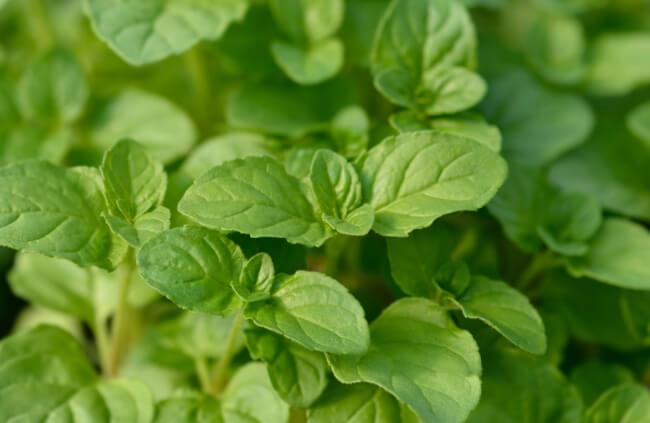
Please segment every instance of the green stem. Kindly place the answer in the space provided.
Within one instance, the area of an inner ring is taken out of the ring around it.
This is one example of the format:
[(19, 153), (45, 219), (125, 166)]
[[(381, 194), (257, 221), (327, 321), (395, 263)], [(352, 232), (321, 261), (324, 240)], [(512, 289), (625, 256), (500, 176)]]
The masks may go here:
[(111, 351), (110, 349), (107, 375), (114, 378), (118, 372), (125, 341), (127, 327), (126, 324), (126, 315), (128, 311), (128, 294), (130, 281), (132, 276), (133, 268), (131, 257), (131, 251), (130, 249), (123, 266), (123, 274), (120, 282), (117, 305), (112, 332)]
[(216, 396), (220, 394), (225, 386), (227, 372), (234, 353), (236, 342), (242, 325), (244, 321), (243, 312), (239, 311), (234, 320), (226, 341), (226, 345), (224, 351), (215, 368), (213, 380), (213, 392)]
[(31, 27), (32, 32), (35, 36), (37, 44), (42, 50), (46, 50), (56, 43), (55, 37), (55, 33), (51, 25), (48, 13), (46, 7), (43, 3), (44, 0), (33, 0), (27, 4), (28, 6), (24, 11), (28, 18), (28, 22)]
[(195, 92), (197, 114), (200, 119), (200, 123), (203, 124), (205, 120), (210, 94), (210, 85), (209, 80), (205, 71), (205, 65), (198, 46), (196, 46), (185, 53), (185, 60), (190, 76), (193, 88)]
[(547, 270), (559, 264), (557, 257), (549, 250), (545, 251), (545, 252), (535, 255), (528, 265), (521, 274), (521, 276), (517, 285), (520, 290), (526, 290), (535, 279), (545, 270)]
[(93, 330), (95, 337), (99, 358), (101, 368), (104, 375), (107, 375), (109, 364), (110, 348), (110, 344), (106, 326), (106, 322), (96, 314), (95, 319), (93, 326)]
[(213, 392), (212, 382), (211, 381), (209, 368), (205, 358), (203, 357), (195, 357), (195, 363), (196, 371), (198, 376), (201, 387), (204, 392), (211, 393)]

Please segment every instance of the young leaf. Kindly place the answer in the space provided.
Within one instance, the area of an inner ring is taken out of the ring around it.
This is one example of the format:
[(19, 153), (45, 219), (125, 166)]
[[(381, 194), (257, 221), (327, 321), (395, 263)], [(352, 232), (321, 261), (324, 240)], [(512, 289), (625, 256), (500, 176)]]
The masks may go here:
[(601, 395), (611, 388), (626, 383), (634, 383), (635, 379), (634, 373), (623, 365), (616, 363), (608, 363), (592, 360), (584, 363), (573, 369), (570, 375), (570, 380), (579, 391), (586, 407), (591, 406)]
[(238, 280), (233, 281), (232, 288), (243, 301), (248, 302), (252, 302), (267, 299), (270, 295), (275, 275), (275, 271), (272, 259), (268, 254), (262, 252), (255, 255), (247, 261)]
[(435, 131), (407, 132), (387, 138), (369, 151), (362, 163), (360, 172), (364, 200), (372, 205), (375, 211), (374, 230), (382, 236), (401, 237), (407, 236), (412, 230), (429, 226), (438, 217), (461, 210), (475, 210), (486, 204), (504, 181), (507, 169), (505, 162), (500, 156), (481, 144), (469, 139)]
[(245, 259), (242, 252), (233, 242), (214, 231), (194, 226), (185, 226), (166, 231), (158, 235), (145, 244), (137, 253), (137, 261), (140, 274), (150, 285), (178, 305), (191, 310), (218, 315), (227, 315), (232, 313), (241, 303), (230, 287), (231, 283), (239, 278)]
[(422, 77), (422, 84), (416, 95), (416, 102), (425, 104), (425, 110), (428, 115), (436, 115), (451, 114), (468, 109), (476, 105), (484, 96), (487, 90), (487, 86), (484, 80), (476, 73), (461, 67), (436, 67), (424, 73)]
[(367, 205), (361, 205), (362, 199), (361, 185), (356, 170), (346, 159), (330, 150), (319, 150), (313, 157), (310, 174), (310, 179), (313, 192), (323, 213), (322, 219), (335, 230), (343, 234), (360, 236), (370, 232), (374, 217), (372, 208)]
[(271, 43), (271, 49), (274, 59), (290, 78), (299, 84), (308, 85), (320, 83), (332, 77), (338, 73), (343, 63), (344, 50), (342, 42), (337, 38), (330, 38), (305, 47), (282, 41), (277, 40)]
[(188, 394), (180, 396), (176, 396), (163, 400), (156, 405), (156, 416), (152, 423), (178, 423), (182, 422), (203, 423), (224, 423), (220, 403), (213, 396), (197, 393), (195, 394)]
[(88, 88), (83, 70), (72, 55), (63, 50), (55, 49), (40, 57), (36, 63), (23, 74), (17, 86), (17, 98), (23, 115), (29, 119), (37, 119), (43, 121), (53, 121), (57, 120), (62, 123), (70, 122), (78, 118), (82, 112), (89, 94)]
[(633, 383), (629, 383), (620, 385), (609, 390), (599, 397), (596, 401), (586, 412), (583, 421), (585, 423), (646, 423), (650, 422), (650, 394), (645, 386)]
[(98, 148), (104, 150), (111, 148), (117, 141), (126, 138), (137, 140), (155, 159), (167, 163), (187, 153), (196, 141), (196, 130), (193, 123), (183, 110), (165, 98), (136, 89), (130, 89), (122, 92), (98, 110), (91, 123), (91, 143)]
[(294, 407), (307, 408), (322, 394), (328, 383), (328, 366), (323, 353), (311, 351), (297, 344), (264, 329), (250, 329), (245, 332), (248, 348), (253, 358), (262, 360), (266, 363), (269, 378), (275, 390), (285, 402)]
[(327, 356), (336, 378), (345, 383), (367, 382), (378, 385), (407, 405), (424, 421), (459, 423), (464, 421), (478, 402), (481, 390), (481, 363), (477, 345), (469, 333), (456, 327), (446, 311), (436, 303), (422, 298), (404, 298), (390, 305), (371, 325), (371, 347), (365, 355)]
[(162, 203), (166, 189), (167, 179), (166, 175), (161, 164), (152, 159), (145, 149), (132, 140), (121, 140), (109, 149), (104, 156), (101, 167), (106, 193), (106, 197), (109, 208), (115, 216), (122, 217), (130, 222), (141, 216)]
[(356, 105), (352, 105), (344, 108), (335, 115), (332, 121), (330, 130), (333, 140), (337, 147), (337, 151), (345, 157), (355, 157), (365, 150), (368, 143), (369, 119), (364, 109)]
[(114, 237), (101, 216), (105, 208), (104, 198), (100, 187), (101, 181), (97, 174), (89, 171), (62, 168), (47, 162), (33, 161), (18, 164), (0, 169), (0, 244), (13, 248), (68, 259), (82, 266), (94, 265), (107, 269), (113, 269), (121, 259), (124, 252), (124, 244)]
[(93, 29), (98, 37), (108, 44), (111, 49), (131, 65), (143, 65), (161, 60), (171, 55), (181, 54), (202, 40), (214, 40), (220, 37), (231, 23), (242, 19), (246, 11), (248, 5), (246, 0), (232, 0), (204, 3), (197, 3), (191, 0), (174, 0), (170, 1), (156, 0), (145, 3), (135, 2), (123, 2), (119, 0), (85, 0), (85, 11), (89, 16)]
[(650, 261), (650, 233), (643, 226), (621, 218), (606, 218), (600, 230), (590, 242), (589, 250), (584, 256), (572, 257), (568, 259), (568, 267), (571, 273), (576, 276), (585, 276), (620, 287), (632, 289), (650, 290), (650, 269), (648, 265)]
[(212, 169), (198, 178), (185, 194), (178, 206), (179, 211), (203, 225), (223, 231), (236, 231), (248, 234), (254, 237), (271, 237), (284, 238), (293, 243), (298, 243), (309, 246), (320, 246), (330, 235), (330, 231), (316, 218), (314, 208), (302, 192), (299, 181), (294, 177), (288, 174), (282, 165), (274, 159), (265, 157), (250, 157), (228, 162)]
[(364, 316), (364, 312), (357, 300), (349, 293), (345, 287), (330, 277), (315, 272), (299, 271), (292, 276), (278, 275), (274, 282), (270, 299), (247, 304), (244, 313), (245, 317), (252, 320), (257, 325), (282, 335), (311, 350), (344, 354), (362, 353), (368, 348), (369, 340), (368, 327)]
[(111, 230), (122, 238), (131, 246), (135, 248), (139, 248), (150, 239), (157, 234), (169, 229), (171, 218), (171, 212), (162, 205), (147, 213), (136, 218), (132, 224), (119, 217), (108, 215), (103, 215)]
[(269, 4), (271, 11), (276, 22), (286, 35), (290, 37), (293, 41), (300, 43), (320, 41), (332, 35), (339, 27), (343, 19), (344, 4), (343, 0), (271, 0)]
[(263, 364), (259, 363), (249, 363), (238, 370), (230, 381), (222, 396), (222, 405), (224, 421), (228, 423), (287, 423), (289, 416), (289, 408), (272, 388)]
[(481, 276), (473, 276), (469, 286), (461, 296), (457, 299), (461, 307), (462, 313), (468, 318), (481, 320), (496, 330), (514, 344), (526, 351), (535, 354), (544, 354), (546, 350), (546, 338), (544, 325), (541, 318), (526, 296), (503, 282), (494, 280)]

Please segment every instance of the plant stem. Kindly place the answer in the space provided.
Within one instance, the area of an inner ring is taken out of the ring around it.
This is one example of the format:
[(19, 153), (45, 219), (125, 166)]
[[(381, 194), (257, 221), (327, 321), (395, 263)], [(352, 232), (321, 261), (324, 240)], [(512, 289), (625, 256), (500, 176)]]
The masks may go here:
[(129, 286), (132, 275), (133, 267), (131, 259), (131, 250), (130, 248), (123, 266), (123, 274), (120, 282), (117, 305), (112, 332), (111, 350), (110, 351), (107, 375), (114, 378), (118, 372), (121, 360), (122, 351), (124, 347), (125, 334), (126, 328), (126, 315), (128, 311), (128, 294)]
[(52, 28), (46, 7), (43, 3), (44, 0), (32, 0), (24, 11), (32, 28), (33, 33), (36, 37), (36, 41), (39, 47), (43, 50), (47, 50), (56, 42), (54, 30)]
[(225, 385), (226, 379), (226, 374), (234, 353), (235, 345), (244, 319), (242, 311), (239, 311), (234, 320), (226, 341), (226, 347), (215, 368), (213, 381), (213, 393), (218, 396), (222, 391)]
[(213, 388), (210, 376), (210, 372), (205, 357), (195, 357), (195, 363), (196, 371), (198, 376), (201, 387), (204, 392), (211, 393), (213, 392)]
[(106, 326), (106, 322), (99, 316), (95, 312), (95, 320), (93, 324), (93, 330), (97, 347), (100, 364), (103, 374), (107, 375), (109, 364), (110, 349), (110, 345)]
[(209, 80), (205, 71), (205, 65), (198, 45), (186, 52), (184, 57), (190, 76), (196, 99), (196, 113), (200, 120), (200, 124), (204, 124), (208, 107), (208, 103), (210, 96), (210, 85)]
[(545, 251), (545, 252), (535, 255), (528, 265), (521, 274), (521, 276), (517, 285), (519, 289), (523, 291), (530, 286), (530, 285), (541, 272), (559, 264), (558, 260), (550, 250)]

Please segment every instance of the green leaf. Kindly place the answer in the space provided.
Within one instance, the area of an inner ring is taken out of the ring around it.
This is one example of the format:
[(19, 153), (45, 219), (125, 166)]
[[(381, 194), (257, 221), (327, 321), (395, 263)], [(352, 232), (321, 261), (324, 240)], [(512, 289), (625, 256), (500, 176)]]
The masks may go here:
[(609, 390), (599, 397), (596, 401), (586, 412), (583, 421), (585, 423), (646, 423), (650, 422), (650, 394), (645, 386), (633, 383), (629, 383), (620, 385)]
[(107, 223), (113, 232), (117, 234), (131, 246), (135, 248), (139, 248), (150, 239), (156, 235), (170, 228), (171, 212), (167, 208), (160, 206), (147, 213), (136, 218), (133, 224), (129, 223), (122, 218), (109, 215), (103, 215)]
[(503, 154), (508, 159), (528, 166), (540, 166), (549, 163), (585, 142), (594, 125), (594, 118), (588, 103), (578, 96), (548, 89), (535, 80), (531, 75), (521, 70), (514, 70), (504, 74), (500, 74), (498, 78), (488, 81), (490, 89), (481, 107), (486, 118), (497, 125), (503, 133)]
[(83, 170), (61, 168), (47, 162), (33, 161), (18, 164), (0, 169), (0, 244), (13, 248), (68, 259), (82, 266), (93, 265), (107, 269), (113, 269), (121, 259), (124, 252), (124, 244), (114, 237), (101, 216), (105, 206), (103, 195), (100, 187), (101, 181), (97, 174)]
[(238, 370), (230, 381), (221, 398), (224, 418), (225, 423), (286, 423), (289, 418), (289, 407), (281, 399), (272, 387), (263, 364), (259, 363), (249, 363)]
[(0, 343), (0, 387), (0, 420), (32, 422), (49, 421), (72, 421), (100, 423), (111, 423), (117, 421), (140, 423), (148, 423), (152, 420), (154, 411), (151, 393), (142, 382), (113, 379), (109, 381), (100, 381), (75, 340), (66, 332), (52, 326), (40, 326), (29, 331), (7, 338)]
[(451, 114), (468, 109), (476, 105), (484, 96), (487, 90), (487, 86), (484, 80), (476, 73), (461, 67), (435, 67), (422, 75), (422, 85), (417, 93), (417, 102), (426, 104), (425, 110), (428, 115), (434, 115)]
[(635, 382), (635, 375), (627, 368), (617, 363), (606, 363), (599, 361), (587, 361), (572, 370), (570, 377), (571, 381), (579, 391), (586, 407), (594, 403), (598, 397), (609, 389), (621, 384)]
[(627, 115), (626, 124), (629, 131), (646, 144), (646, 146), (650, 147), (650, 101), (637, 106)]
[(89, 95), (89, 91), (83, 70), (72, 55), (63, 50), (55, 49), (41, 56), (21, 77), (17, 86), (17, 101), (25, 118), (46, 121), (70, 122), (76, 120), (81, 114)]
[(118, 141), (125, 138), (136, 140), (140, 144), (157, 160), (167, 163), (187, 153), (196, 141), (196, 131), (193, 123), (184, 111), (165, 98), (136, 89), (128, 89), (119, 94), (97, 111), (92, 120), (90, 138), (92, 144), (103, 151), (110, 148)]
[[(549, 171), (549, 181), (564, 190), (582, 193), (596, 199), (604, 208), (626, 216), (650, 220), (650, 181), (647, 177), (647, 168), (650, 163), (647, 150), (641, 142), (630, 136), (620, 123), (607, 116), (599, 116), (598, 124), (594, 131), (594, 136), (582, 147), (556, 162)], [(611, 142), (612, 138), (619, 141)]]
[(329, 230), (316, 218), (314, 209), (302, 191), (298, 180), (287, 173), (283, 166), (275, 159), (264, 157), (249, 157), (228, 162), (212, 169), (198, 178), (185, 194), (178, 206), (179, 211), (203, 225), (223, 231), (236, 231), (248, 234), (254, 237), (271, 237), (284, 238), (293, 243), (298, 243), (309, 246), (319, 246), (331, 235)]
[(137, 253), (138, 268), (143, 278), (154, 288), (181, 307), (196, 311), (219, 315), (230, 315), (241, 303), (230, 287), (231, 283), (239, 278), (245, 259), (242, 252), (233, 242), (214, 231), (194, 226), (185, 226), (166, 231), (158, 235), (145, 244)]
[(277, 275), (274, 283), (270, 299), (247, 304), (244, 310), (245, 318), (252, 319), (255, 324), (280, 334), (311, 350), (343, 354), (362, 353), (367, 349), (369, 341), (368, 327), (364, 317), (364, 312), (357, 300), (351, 295), (345, 287), (333, 279), (321, 273), (302, 271), (298, 271), (293, 276)]
[(323, 213), (322, 218), (330, 227), (343, 234), (361, 236), (367, 234), (371, 229), (374, 218), (373, 209), (368, 205), (362, 205), (362, 195), (359, 177), (353, 165), (348, 162), (345, 158), (329, 150), (318, 150), (313, 158), (309, 177), (314, 195)]
[(585, 276), (620, 287), (632, 289), (650, 290), (650, 269), (648, 265), (650, 261), (650, 234), (646, 228), (634, 222), (619, 218), (606, 218), (601, 228), (590, 243), (589, 250), (585, 256), (573, 257), (568, 260), (568, 268), (573, 275), (580, 277)]
[(605, 96), (624, 95), (638, 87), (650, 83), (650, 71), (647, 58), (650, 57), (650, 36), (644, 32), (610, 32), (599, 35), (592, 48), (586, 82), (587, 87), (592, 93)]
[[(423, 107), (426, 111), (446, 109), (450, 106), (437, 106), (435, 96), (419, 103), (417, 93), (421, 85), (433, 88), (430, 83), (424, 83), (425, 75), (430, 72), (444, 72), (451, 67), (461, 67), (474, 68), (476, 61), (476, 42), (473, 24), (464, 6), (457, 1), (435, 0), (393, 0), (386, 10), (377, 30), (371, 57), (372, 70), (376, 88), (391, 101), (399, 105), (415, 108)], [(461, 102), (454, 102), (454, 108), (461, 107)]]
[(327, 355), (337, 379), (345, 383), (368, 382), (382, 387), (408, 406), (425, 422), (463, 422), (478, 402), (481, 390), (481, 362), (477, 345), (469, 333), (456, 327), (451, 318), (441, 306), (429, 300), (418, 298), (404, 298), (390, 305), (371, 325), (371, 347), (364, 356), (341, 356)]
[(252, 302), (267, 299), (270, 295), (275, 275), (275, 271), (272, 259), (268, 254), (263, 252), (256, 254), (247, 261), (238, 280), (233, 281), (232, 288), (243, 301), (248, 302)]
[(541, 423), (545, 422), (564, 423), (580, 423), (583, 407), (578, 393), (573, 386), (568, 383), (558, 369), (541, 357), (534, 356), (512, 349), (482, 350), (484, 366), (483, 383), (483, 391), (480, 403), (467, 420), (468, 423), (521, 422)]
[(223, 423), (221, 408), (218, 400), (209, 395), (196, 393), (181, 396), (177, 396), (164, 400), (156, 405), (156, 416), (152, 423), (178, 423), (182, 422), (203, 423)]
[[(97, 320), (103, 320), (113, 312), (117, 303), (119, 282), (122, 272), (118, 271), (110, 273), (96, 268), (85, 269), (67, 260), (48, 257), (31, 253), (19, 253), (14, 265), (7, 278), (14, 294), (29, 301), (34, 304), (79, 318), (93, 326)], [(148, 287), (138, 276), (134, 274), (129, 285), (129, 304), (136, 308), (145, 305), (156, 298), (155, 292)]]
[(112, 213), (122, 217), (131, 222), (161, 204), (165, 194), (167, 179), (166, 175), (161, 164), (155, 161), (142, 146), (131, 140), (121, 140), (105, 153), (101, 167), (106, 193), (107, 202)]
[(344, 0), (270, 0), (269, 5), (276, 22), (285, 34), (295, 42), (302, 43), (316, 42), (327, 38), (337, 31), (343, 19), (344, 4)]
[(353, 105), (344, 108), (335, 115), (332, 121), (330, 131), (338, 152), (346, 157), (356, 157), (367, 148), (369, 137), (368, 133), (370, 124), (368, 115), (364, 109), (359, 106)]
[(283, 337), (262, 329), (250, 329), (245, 332), (248, 348), (253, 358), (263, 360), (267, 365), (268, 376), (275, 390), (284, 401), (294, 407), (307, 408), (321, 395), (328, 383), (328, 365), (323, 354), (319, 352), (311, 351)]
[(332, 77), (338, 73), (343, 64), (344, 48), (343, 43), (337, 38), (330, 38), (305, 47), (287, 42), (276, 40), (271, 43), (271, 50), (275, 61), (292, 80), (300, 84), (307, 85), (316, 84), (324, 81)]
[(479, 319), (496, 330), (514, 344), (526, 351), (535, 354), (544, 354), (546, 350), (546, 338), (544, 325), (541, 318), (526, 296), (502, 281), (493, 280), (482, 276), (473, 276), (470, 284), (466, 291), (458, 298), (462, 313), (468, 318)]
[(326, 83), (308, 87), (296, 85), (249, 84), (234, 92), (229, 99), (226, 106), (226, 116), (228, 123), (235, 127), (243, 128), (296, 138), (321, 130), (326, 130), (330, 121), (341, 107), (348, 103), (349, 91), (340, 81), (334, 80)]
[(190, 0), (174, 0), (170, 1), (156, 0), (144, 3), (136, 2), (123, 2), (119, 0), (85, 0), (85, 10), (89, 17), (94, 31), (115, 53), (132, 65), (142, 65), (152, 63), (173, 55), (181, 54), (202, 40), (214, 40), (220, 37), (231, 23), (242, 19), (247, 9), (247, 0), (229, 0), (216, 2), (200, 3)]
[(363, 161), (360, 172), (364, 200), (372, 205), (375, 211), (374, 230), (382, 236), (401, 237), (407, 236), (412, 230), (429, 226), (434, 220), (443, 215), (463, 210), (475, 210), (485, 205), (505, 180), (507, 168), (505, 162), (499, 155), (475, 141), (462, 137), (435, 131), (421, 131), (406, 133), (387, 138), (368, 152)]
[(329, 387), (319, 401), (308, 410), (308, 423), (328, 423), (335, 422), (358, 423), (407, 423), (411, 420), (402, 419), (402, 412), (399, 402), (392, 396), (381, 388), (370, 384), (360, 383), (348, 385), (337, 383), (330, 383)]
[(15, 128), (7, 132), (0, 147), (0, 165), (13, 164), (24, 160), (37, 159), (47, 160), (54, 163), (61, 163), (67, 152), (73, 140), (72, 131), (69, 127), (63, 126), (53, 130), (49, 130), (33, 123), (26, 122)]

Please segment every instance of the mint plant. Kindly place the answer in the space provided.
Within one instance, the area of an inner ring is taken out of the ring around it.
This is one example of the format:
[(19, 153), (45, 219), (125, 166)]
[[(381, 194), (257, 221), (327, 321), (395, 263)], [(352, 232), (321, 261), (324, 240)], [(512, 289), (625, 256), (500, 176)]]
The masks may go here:
[(0, 264), (8, 290), (0, 292), (0, 422), (187, 423), (650, 423), (650, 99), (650, 13), (640, 0), (146, 0), (6, 0), (0, 4)]

